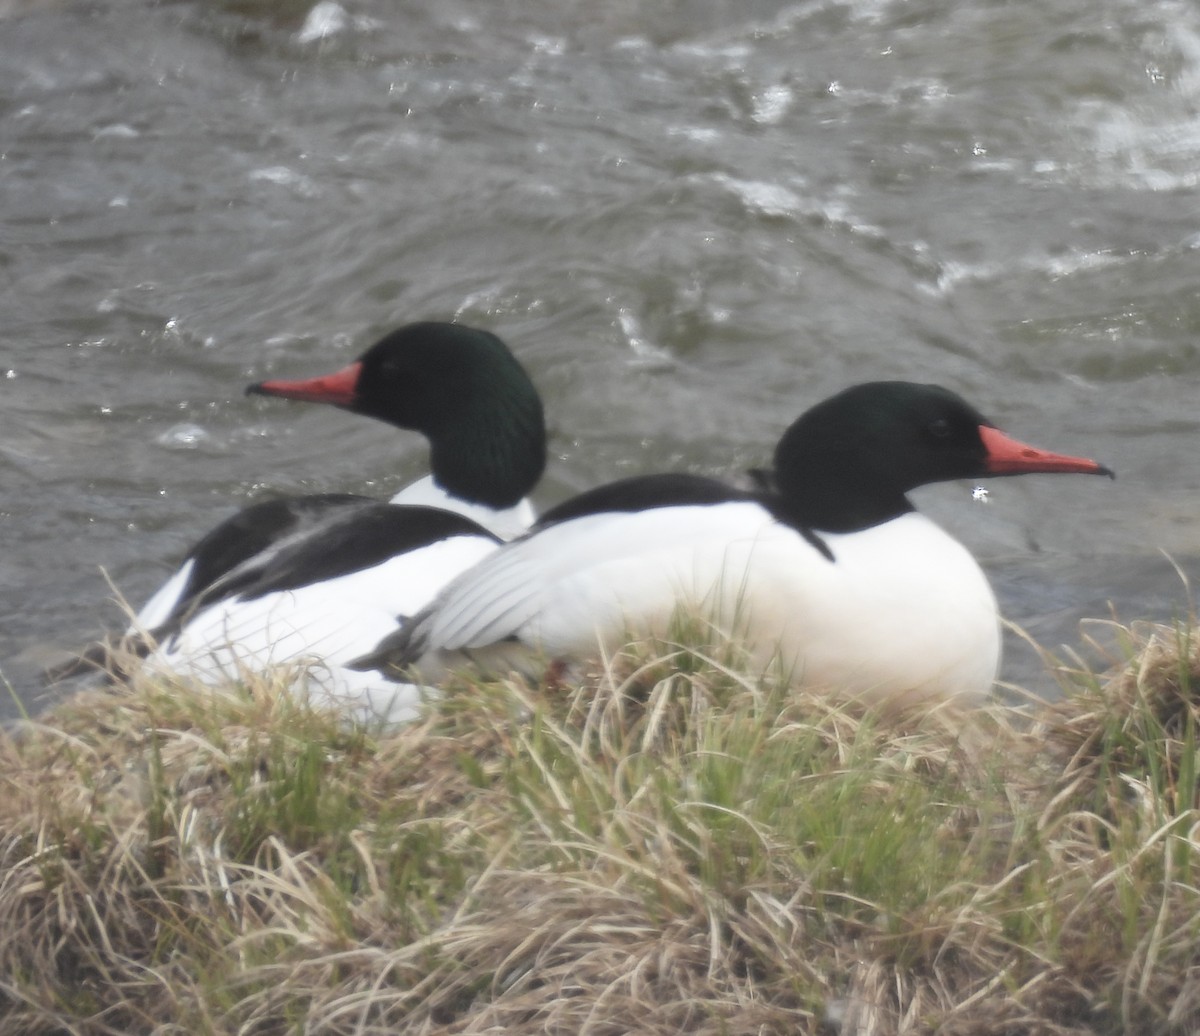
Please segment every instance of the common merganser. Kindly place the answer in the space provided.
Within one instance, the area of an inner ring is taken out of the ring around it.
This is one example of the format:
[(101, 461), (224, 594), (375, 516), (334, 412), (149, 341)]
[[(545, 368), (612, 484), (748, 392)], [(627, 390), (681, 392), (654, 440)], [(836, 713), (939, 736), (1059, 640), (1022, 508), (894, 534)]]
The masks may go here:
[(530, 532), (489, 555), (447, 585), (430, 605), (353, 666), (436, 681), (447, 670), (472, 664), (492, 673), (514, 667), (534, 675), (544, 666), (617, 649), (636, 634), (665, 637), (680, 605), (743, 642), (758, 672), (775, 663), (798, 683), (864, 699), (980, 701), (993, 685), (999, 664), (1000, 636), (996, 599), (982, 570), (965, 547), (915, 510), (905, 494), (920, 485), (947, 480), (1038, 472), (1113, 473), (1095, 461), (1042, 451), (1009, 438), (958, 396), (940, 386), (880, 381), (851, 387), (805, 412), (784, 434), (775, 451), (773, 469), (755, 491), (742, 491), (690, 474), (633, 477), (583, 493), (545, 513)]
[(394, 721), (408, 717), (417, 700), (417, 691), (342, 666), (395, 628), (396, 616), (420, 610), (446, 581), (531, 524), (535, 512), (526, 497), (542, 475), (546, 460), (544, 416), (540, 397), (521, 366), (500, 338), (490, 332), (450, 323), (426, 322), (407, 325), (384, 337), (352, 364), (332, 374), (298, 381), (270, 380), (248, 386), (247, 393), (330, 404), (424, 434), (429, 441), (431, 474), (400, 491), (388, 504), (348, 493), (286, 497), (249, 506), (220, 524), (190, 551), (179, 569), (141, 609), (133, 624), (150, 651), (144, 665), (213, 682), (233, 679), (274, 666), (291, 665), (310, 696), (353, 704)]
[[(394, 494), (391, 504), (435, 507), (468, 517), (504, 540), (526, 531), (537, 515), (526, 497), (542, 475), (546, 459), (544, 416), (537, 390), (503, 341), (491, 332), (446, 322), (419, 322), (403, 326), (378, 341), (351, 364), (331, 374), (300, 380), (269, 380), (248, 385), (245, 393), (329, 404), (425, 435), (430, 444), (430, 473)], [(356, 494), (314, 494), (279, 498), (248, 506), (217, 526), (190, 550), (178, 570), (140, 610), (134, 625), (161, 637), (163, 624), (177, 620), (226, 573), (283, 540), (315, 535), (330, 518), (374, 499)]]

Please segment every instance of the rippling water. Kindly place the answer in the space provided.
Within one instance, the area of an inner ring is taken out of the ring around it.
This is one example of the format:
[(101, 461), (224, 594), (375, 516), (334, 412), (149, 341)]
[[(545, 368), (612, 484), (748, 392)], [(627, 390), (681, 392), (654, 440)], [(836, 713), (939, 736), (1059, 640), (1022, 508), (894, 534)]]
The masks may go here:
[[(1163, 550), (1187, 573), (1200, 571), (1196, 445), (1200, 293), (1200, 8), (1171, 0), (736, 2), (369, 0), (187, 2), (0, 0), (1, 269), (0, 666), (23, 700), (37, 701), (36, 669), (56, 653), (119, 621), (109, 582), (139, 605), (193, 540), (239, 505), (273, 491), (345, 490), (384, 494), (426, 464), (420, 441), (338, 412), (243, 398), (247, 380), (331, 370), (402, 321), (452, 317), (498, 330), (525, 361), (546, 397), (555, 453), (543, 501), (624, 473), (672, 467), (721, 474), (764, 461), (781, 429), (809, 404), (852, 381), (892, 377), (939, 381), (961, 392), (1018, 437), (1113, 464), (1120, 480), (1038, 478), (992, 482), (991, 505), (976, 505), (963, 485), (923, 489), (917, 500), (984, 559), (1008, 614), (1050, 645), (1075, 642), (1081, 615), (1169, 618), (1188, 609), (1187, 591)], [(1005, 675), (1041, 690), (1050, 687), (1029, 650), (1011, 650)]]

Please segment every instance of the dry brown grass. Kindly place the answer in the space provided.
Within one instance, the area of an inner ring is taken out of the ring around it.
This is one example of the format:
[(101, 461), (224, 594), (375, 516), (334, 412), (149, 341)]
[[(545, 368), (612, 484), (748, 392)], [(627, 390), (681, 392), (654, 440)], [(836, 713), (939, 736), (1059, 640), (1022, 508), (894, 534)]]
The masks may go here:
[(55, 1034), (687, 1033), (1187, 1034), (1200, 1028), (1200, 857), (1196, 735), (1200, 657), (1190, 630), (1129, 630), (1129, 657), (1102, 680), (1075, 672), (1073, 694), (1052, 707), (881, 716), (738, 674), (725, 655), (632, 652), (567, 687), (458, 683), (420, 723), (395, 731), (366, 730), (294, 702), (279, 684), (217, 691), (150, 681), (83, 695), (0, 741), (0, 1033)]

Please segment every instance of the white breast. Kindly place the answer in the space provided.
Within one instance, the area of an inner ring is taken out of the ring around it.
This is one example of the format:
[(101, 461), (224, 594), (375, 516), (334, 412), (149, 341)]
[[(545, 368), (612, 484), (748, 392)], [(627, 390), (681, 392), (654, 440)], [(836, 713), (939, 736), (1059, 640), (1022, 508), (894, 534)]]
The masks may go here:
[(501, 539), (509, 540), (526, 532), (536, 519), (534, 508), (528, 499), (523, 499), (511, 508), (497, 510), (481, 504), (473, 504), (452, 495), (436, 484), (432, 476), (425, 476), (396, 493), (389, 502), (396, 505), (423, 506), (433, 507), (454, 512), (474, 521)]

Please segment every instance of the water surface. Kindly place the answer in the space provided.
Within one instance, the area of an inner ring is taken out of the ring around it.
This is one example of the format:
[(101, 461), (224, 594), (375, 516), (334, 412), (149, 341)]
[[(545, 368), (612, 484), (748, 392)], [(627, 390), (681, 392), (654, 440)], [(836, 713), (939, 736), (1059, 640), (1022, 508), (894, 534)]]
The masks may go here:
[[(139, 605), (193, 541), (238, 506), (275, 492), (352, 491), (384, 495), (427, 464), (420, 440), (342, 413), (242, 397), (248, 380), (319, 373), (345, 363), (385, 331), (410, 319), (453, 318), (497, 330), (527, 364), (546, 399), (554, 454), (542, 502), (622, 474), (670, 467), (723, 475), (765, 461), (778, 434), (803, 408), (851, 382), (885, 377), (937, 381), (957, 390), (1017, 437), (1112, 464), (1120, 481), (1043, 476), (992, 482), (989, 505), (974, 504), (967, 484), (922, 489), (916, 500), (985, 561), (1007, 613), (1049, 644), (1077, 644), (1081, 616), (1172, 618), (1190, 606), (1179, 574), (1200, 572), (1196, 466), (1200, 249), (1200, 8), (1171, 0), (748, 2), (563, 2), (193, 2), (10, 0), (0, 5), (0, 313), (5, 321), (0, 356), (0, 667), (23, 701), (39, 702), (38, 666), (119, 620), (113, 589)], [(1010, 650), (1004, 675), (1045, 693), (1053, 686), (1029, 650)]]

